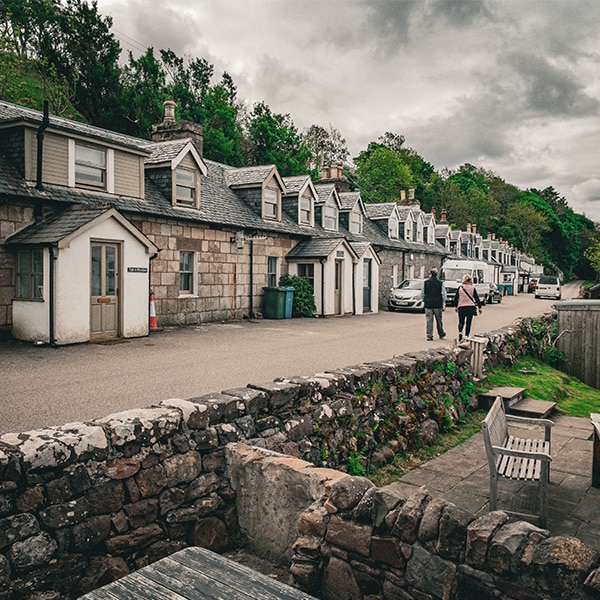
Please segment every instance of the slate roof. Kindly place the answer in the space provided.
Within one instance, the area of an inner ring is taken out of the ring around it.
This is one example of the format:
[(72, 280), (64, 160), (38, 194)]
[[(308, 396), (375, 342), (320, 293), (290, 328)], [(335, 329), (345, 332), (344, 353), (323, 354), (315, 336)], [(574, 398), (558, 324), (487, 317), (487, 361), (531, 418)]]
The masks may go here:
[(337, 238), (314, 238), (309, 240), (305, 240), (296, 245), (286, 256), (286, 258), (297, 258), (314, 259), (327, 258), (343, 241), (343, 237)]
[(158, 164), (173, 161), (192, 140), (188, 138), (183, 139), (153, 143), (150, 147), (151, 155), (143, 160), (146, 165)]
[(389, 218), (394, 211), (396, 206), (396, 204), (392, 202), (387, 203), (383, 203), (373, 204), (365, 203), (365, 208), (367, 216), (372, 219), (378, 219)]
[(48, 244), (55, 245), (60, 241), (77, 230), (98, 217), (108, 210), (107, 206), (103, 208), (83, 209), (79, 207), (69, 209), (42, 222), (33, 224), (14, 234), (6, 240), (6, 245), (43, 245)]
[(339, 194), (341, 206), (341, 210), (351, 210), (360, 199), (360, 192), (343, 192)]
[(275, 168), (275, 165), (264, 165), (239, 168), (228, 167), (225, 173), (225, 179), (226, 185), (233, 187), (240, 187), (257, 185), (261, 185), (271, 174)]
[[(150, 141), (118, 133), (61, 117), (50, 115), (49, 120), (51, 127), (68, 132), (73, 132), (81, 135), (137, 150), (143, 152), (149, 152)], [(37, 126), (41, 125), (43, 118), (43, 112), (13, 104), (5, 101), (0, 101), (0, 124), (6, 124), (24, 122)]]
[(317, 192), (318, 198), (317, 203), (324, 203), (331, 197), (329, 196), (335, 195), (335, 185), (331, 183), (323, 183), (315, 182), (314, 186)]
[(286, 195), (293, 194), (298, 194), (307, 183), (307, 180), (310, 180), (309, 176), (305, 175), (306, 176), (284, 177), (283, 181), (286, 187)]

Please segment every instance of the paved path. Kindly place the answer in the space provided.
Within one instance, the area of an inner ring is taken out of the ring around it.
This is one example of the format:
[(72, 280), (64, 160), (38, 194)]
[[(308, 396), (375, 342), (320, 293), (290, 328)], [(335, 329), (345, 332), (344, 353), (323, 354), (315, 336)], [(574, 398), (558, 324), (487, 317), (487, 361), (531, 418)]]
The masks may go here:
[[(384, 310), (375, 314), (340, 318), (265, 320), (210, 324), (167, 331), (113, 345), (85, 344), (54, 348), (18, 343), (0, 344), (0, 434), (93, 419), (136, 407), (145, 407), (169, 398), (189, 398), (236, 387), (269, 382), (278, 377), (308, 375), (451, 343), (456, 335), (457, 316), (452, 309), (443, 313), (448, 338), (427, 342), (425, 334), (425, 319), (422, 314), (394, 313)], [(473, 333), (490, 331), (512, 323), (519, 317), (536, 316), (550, 310), (554, 301), (535, 299), (531, 293), (504, 298), (502, 303), (485, 307), (482, 315), (474, 319)], [(563, 289), (564, 299), (577, 295), (580, 286), (573, 284)]]
[[(579, 418), (562, 415), (552, 415), (555, 425), (552, 429), (552, 462), (550, 468), (550, 482), (548, 494), (548, 529), (552, 535), (566, 535), (575, 537), (600, 551), (600, 489), (591, 487), (592, 459), (592, 427), (589, 419)], [(476, 515), (480, 515), (489, 511), (489, 472), (486, 456), (483, 435), (479, 433), (465, 442), (403, 476), (400, 480), (409, 489), (425, 486), (434, 497), (441, 497)], [(524, 509), (528, 512), (537, 513), (537, 488), (511, 482), (498, 482), (498, 508)], [(531, 432), (516, 435), (527, 437), (541, 434), (532, 432), (536, 426), (520, 426)], [(537, 519), (531, 519), (532, 524), (537, 524)]]

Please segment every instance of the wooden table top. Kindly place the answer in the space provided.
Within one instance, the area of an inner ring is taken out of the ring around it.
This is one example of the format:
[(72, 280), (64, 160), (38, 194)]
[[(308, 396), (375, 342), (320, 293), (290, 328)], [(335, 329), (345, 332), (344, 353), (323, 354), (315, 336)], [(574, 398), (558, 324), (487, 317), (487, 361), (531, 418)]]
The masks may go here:
[(244, 565), (200, 547), (189, 547), (171, 555), (87, 594), (79, 600), (316, 600), (314, 597), (251, 569)]

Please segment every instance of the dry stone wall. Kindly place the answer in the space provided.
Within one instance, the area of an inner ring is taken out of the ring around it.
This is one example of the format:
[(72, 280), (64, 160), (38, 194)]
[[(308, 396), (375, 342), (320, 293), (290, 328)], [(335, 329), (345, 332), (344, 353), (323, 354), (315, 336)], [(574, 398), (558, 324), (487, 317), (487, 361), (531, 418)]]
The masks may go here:
[[(344, 598), (367, 598), (373, 590), (405, 590), (407, 585), (423, 594), (420, 598), (435, 598), (439, 590), (454, 590), (456, 573), (467, 573), (477, 586), (488, 581), (485, 569), (463, 560), (460, 540), (469, 519), (451, 507), (440, 508), (438, 524), (431, 514), (438, 501), (425, 495), (420, 499), (393, 500), (389, 488), (377, 493), (369, 481), (356, 475), (392, 459), (397, 451), (434, 440), (441, 429), (455, 422), (474, 399), (469, 349), (451, 348), (402, 356), (313, 376), (289, 378), (189, 399), (166, 399), (157, 406), (115, 414), (89, 423), (75, 423), (44, 430), (7, 434), (0, 438), (0, 600), (61, 600), (75, 597), (188, 545), (200, 545), (218, 551), (247, 542), (249, 547), (274, 559), (294, 557), (294, 574), (301, 585), (313, 587), (321, 581), (323, 598), (336, 598), (337, 580), (355, 581), (357, 587)], [(271, 536), (267, 550), (260, 530), (267, 531), (264, 522), (252, 529), (247, 512), (248, 498), (239, 485), (244, 470), (227, 463), (230, 445), (242, 442), (259, 452), (276, 452), (286, 457), (273, 467), (311, 472), (311, 483), (297, 488), (286, 486), (293, 510), (284, 518), (279, 511), (277, 483), (290, 481), (278, 474), (270, 474), (267, 487), (254, 486), (254, 492), (270, 501), (269, 514), (279, 515), (281, 535)], [(525, 345), (518, 342), (519, 328), (498, 331), (490, 338), (490, 358), (508, 361)], [(329, 492), (335, 480), (361, 481), (358, 487), (364, 495), (351, 507), (351, 501)], [(416, 584), (418, 573), (432, 572), (435, 566), (439, 583), (431, 591)], [(401, 510), (402, 519), (412, 524), (412, 542), (400, 527), (400, 513), (382, 519), (388, 530), (381, 530), (381, 513)], [(368, 498), (382, 498), (383, 509), (377, 500), (377, 527), (367, 517)], [(430, 539), (421, 520), (406, 511), (416, 503), (428, 516)], [(299, 542), (297, 524), (307, 521)], [(513, 577), (512, 567), (496, 575)], [(550, 552), (545, 560), (552, 564), (557, 554)], [(510, 558), (507, 564), (520, 564), (521, 558)], [(584, 567), (573, 577), (577, 585)], [(582, 549), (572, 546), (579, 557)]]

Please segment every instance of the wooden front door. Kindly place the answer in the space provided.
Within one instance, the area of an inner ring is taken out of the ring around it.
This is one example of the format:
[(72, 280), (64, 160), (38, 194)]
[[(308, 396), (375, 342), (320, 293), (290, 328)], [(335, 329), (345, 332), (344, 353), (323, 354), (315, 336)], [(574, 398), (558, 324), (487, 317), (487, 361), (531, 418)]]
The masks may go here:
[(91, 339), (119, 337), (119, 245), (114, 243), (93, 242), (91, 246), (91, 285), (90, 334)]
[(371, 304), (372, 270), (372, 259), (364, 259), (363, 264), (363, 312), (371, 312), (372, 309)]
[(342, 313), (342, 307), (343, 271), (343, 260), (335, 260), (335, 269), (334, 292), (334, 314), (338, 315)]

